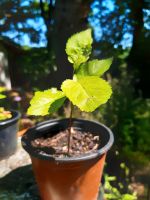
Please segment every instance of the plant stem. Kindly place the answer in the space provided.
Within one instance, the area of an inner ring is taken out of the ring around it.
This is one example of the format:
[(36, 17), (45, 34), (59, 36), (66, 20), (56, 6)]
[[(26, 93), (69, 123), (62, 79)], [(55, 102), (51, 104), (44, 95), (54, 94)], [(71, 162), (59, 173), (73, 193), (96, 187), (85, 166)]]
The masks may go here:
[(68, 152), (67, 153), (69, 157), (70, 152), (70, 148), (71, 138), (71, 134), (72, 120), (73, 106), (73, 105), (70, 100), (70, 112), (69, 121), (68, 132), (69, 130), (68, 139)]

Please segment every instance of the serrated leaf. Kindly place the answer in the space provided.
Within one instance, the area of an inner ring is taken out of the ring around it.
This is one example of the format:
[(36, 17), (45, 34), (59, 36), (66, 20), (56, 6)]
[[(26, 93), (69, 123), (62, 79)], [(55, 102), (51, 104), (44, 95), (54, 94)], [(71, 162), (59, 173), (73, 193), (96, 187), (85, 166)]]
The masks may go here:
[(0, 99), (2, 99), (6, 98), (6, 96), (2, 94), (0, 94)]
[(77, 76), (100, 76), (102, 75), (109, 69), (113, 59), (111, 58), (107, 58), (109, 59), (101, 60), (97, 60), (97, 59), (90, 61), (87, 62), (82, 64), (77, 71)]
[(74, 68), (76, 69), (78, 68), (80, 64), (86, 62), (89, 58), (90, 53), (91, 55), (92, 45), (93, 40), (91, 34), (91, 29), (87, 29), (87, 30), (77, 33), (70, 37), (67, 42), (66, 47), (66, 54), (67, 52), (69, 62), (74, 64)]
[(106, 103), (107, 101), (110, 97), (112, 93), (112, 91), (110, 85), (104, 80), (98, 77), (94, 76), (88, 76), (81, 79), (71, 80), (69, 79), (64, 81), (61, 87), (62, 90), (65, 94), (70, 100), (73, 104), (80, 108), (80, 110), (88, 112), (92, 112), (102, 104)]
[(27, 112), (27, 114), (32, 115), (36, 115), (36, 116), (40, 115), (42, 116), (47, 115), (53, 112), (54, 112), (61, 107), (64, 102), (65, 98), (65, 96), (63, 92), (58, 90), (54, 88), (47, 90), (41, 92), (41, 91), (36, 92), (30, 103), (30, 106)]

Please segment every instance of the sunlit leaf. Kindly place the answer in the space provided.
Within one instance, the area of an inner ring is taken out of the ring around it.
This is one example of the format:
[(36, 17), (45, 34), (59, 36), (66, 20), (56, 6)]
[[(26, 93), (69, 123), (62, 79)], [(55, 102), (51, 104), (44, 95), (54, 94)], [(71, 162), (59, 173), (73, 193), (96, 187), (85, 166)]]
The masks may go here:
[(74, 68), (76, 69), (78, 68), (80, 64), (86, 62), (89, 58), (90, 53), (91, 55), (92, 44), (93, 40), (91, 34), (91, 29), (87, 29), (87, 30), (75, 34), (68, 39), (66, 46), (66, 54), (67, 52), (69, 62), (74, 64)]
[(6, 91), (6, 88), (4, 87), (0, 87), (0, 92)]
[(124, 194), (122, 197), (123, 200), (136, 200), (138, 198), (136, 196), (128, 194)]
[(0, 107), (0, 121), (3, 120), (5, 120), (11, 118), (12, 116), (11, 112), (4, 109), (4, 107)]
[(40, 115), (42, 116), (47, 115), (58, 110), (62, 105), (65, 99), (65, 96), (63, 92), (58, 90), (54, 88), (47, 90), (41, 92), (41, 91), (36, 92), (30, 103), (30, 106), (27, 113), (30, 115)]
[(82, 76), (100, 76), (102, 75), (109, 69), (113, 59), (111, 58), (107, 58), (109, 59), (101, 60), (96, 60), (98, 59), (90, 61), (89, 61), (83, 64), (79, 67), (77, 71), (77, 75)]
[(72, 103), (80, 108), (80, 110), (88, 112), (92, 112), (93, 111), (102, 104), (106, 103), (109, 98), (110, 98), (112, 91), (110, 85), (104, 80), (98, 77), (94, 76), (88, 76), (81, 79), (70, 80), (70, 79), (64, 81), (61, 87), (66, 96), (69, 98)]
[(0, 94), (0, 99), (2, 99), (6, 98), (6, 96), (2, 94)]

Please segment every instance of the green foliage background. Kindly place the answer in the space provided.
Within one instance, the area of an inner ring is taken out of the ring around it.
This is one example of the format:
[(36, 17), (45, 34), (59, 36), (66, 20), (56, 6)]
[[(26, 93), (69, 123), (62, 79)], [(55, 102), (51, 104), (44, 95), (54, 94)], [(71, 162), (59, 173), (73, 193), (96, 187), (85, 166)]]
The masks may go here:
[(149, 135), (150, 125), (150, 99), (136, 98), (134, 89), (132, 85), (132, 81), (134, 77), (127, 72), (126, 64), (124, 61), (119, 68), (120, 74), (118, 78), (112, 78), (110, 74), (108, 76), (111, 82), (113, 90), (113, 95), (108, 104), (103, 106), (103, 108), (98, 110), (94, 113), (98, 120), (102, 121), (106, 124), (114, 131), (116, 143), (121, 154), (123, 155), (132, 162), (133, 161), (146, 164), (149, 160), (150, 150), (150, 139)]

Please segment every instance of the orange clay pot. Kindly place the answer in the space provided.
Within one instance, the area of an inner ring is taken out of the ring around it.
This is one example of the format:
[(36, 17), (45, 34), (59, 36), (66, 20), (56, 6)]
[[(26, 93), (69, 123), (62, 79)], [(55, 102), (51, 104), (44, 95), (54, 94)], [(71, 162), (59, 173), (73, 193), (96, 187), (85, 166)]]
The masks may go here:
[(64, 119), (62, 120), (53, 120), (42, 123), (33, 128), (29, 129), (25, 134), (22, 139), (22, 144), (25, 150), (30, 154), (32, 162), (33, 169), (35, 176), (40, 192), (42, 200), (97, 200), (101, 178), (103, 170), (106, 154), (108, 150), (113, 144), (113, 134), (108, 128), (101, 124), (94, 122), (86, 120), (73, 119), (73, 127), (76, 129), (87, 132), (95, 133), (96, 135), (99, 134), (101, 142), (99, 146), (99, 150), (93, 153), (78, 157), (74, 157), (56, 158), (47, 154), (43, 154), (31, 145), (31, 141), (36, 138), (49, 133), (55, 134), (62, 130), (66, 129), (68, 124), (68, 119)]
[(24, 133), (29, 129), (27, 128), (25, 129), (21, 129), (23, 130), (18, 131), (17, 136), (20, 137), (24, 135)]

